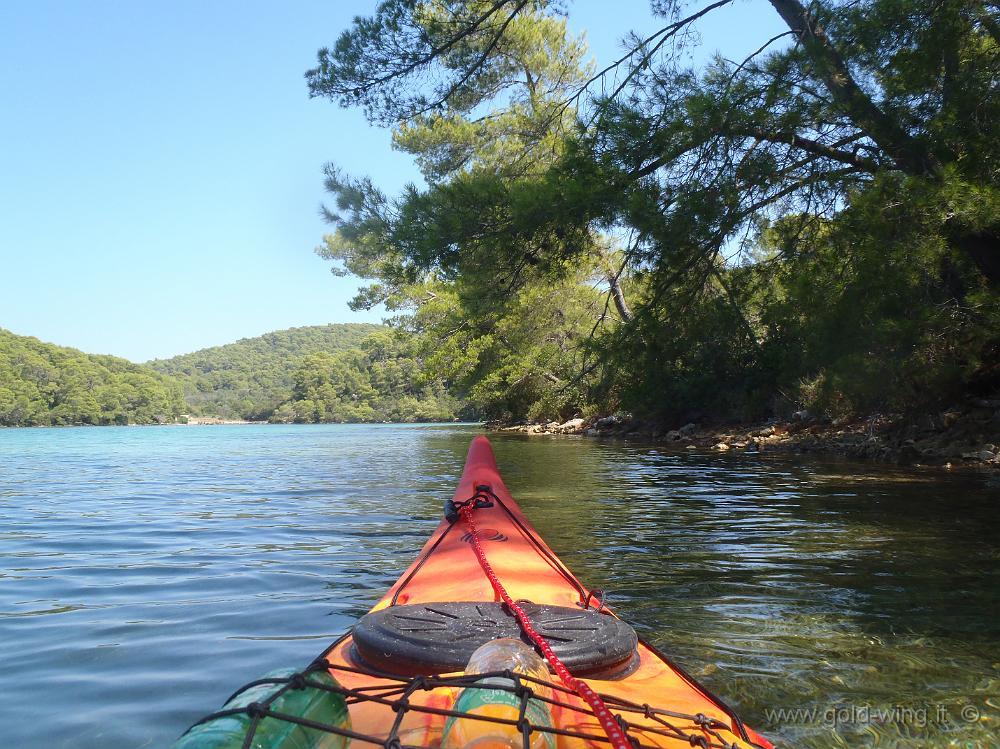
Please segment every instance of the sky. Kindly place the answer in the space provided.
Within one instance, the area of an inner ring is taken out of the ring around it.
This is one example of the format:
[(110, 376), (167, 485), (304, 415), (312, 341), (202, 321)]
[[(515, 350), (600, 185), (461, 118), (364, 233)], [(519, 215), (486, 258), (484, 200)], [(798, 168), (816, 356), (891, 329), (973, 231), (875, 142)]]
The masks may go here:
[[(330, 265), (313, 252), (329, 228), (320, 217), (323, 164), (333, 161), (350, 175), (369, 175), (390, 194), (420, 177), (409, 156), (392, 150), (390, 131), (370, 126), (357, 110), (343, 110), (329, 100), (309, 99), (303, 76), (320, 47), (331, 45), (354, 16), (371, 14), (376, 0), (266, 2), (262, 0), (174, 0), (164, 3), (99, 0), (34, 0), (0, 3), (0, 328), (93, 353), (109, 353), (136, 361), (167, 357), (288, 327), (343, 322), (380, 322), (382, 311), (353, 312), (346, 306), (360, 282), (331, 275)], [(571, 28), (585, 32), (599, 67), (620, 55), (620, 38), (632, 28), (646, 34), (663, 24), (649, 14), (648, 0), (578, 0), (568, 3)], [(762, 0), (745, 0), (710, 15), (701, 26), (703, 45), (696, 60), (717, 49), (739, 59), (782, 28), (773, 12)]]

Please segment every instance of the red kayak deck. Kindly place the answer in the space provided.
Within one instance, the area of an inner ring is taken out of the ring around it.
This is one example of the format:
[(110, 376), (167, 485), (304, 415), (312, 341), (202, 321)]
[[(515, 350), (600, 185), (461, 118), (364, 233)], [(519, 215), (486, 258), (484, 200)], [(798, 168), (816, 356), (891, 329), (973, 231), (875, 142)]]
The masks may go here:
[[(651, 710), (633, 709), (621, 713), (628, 725), (628, 734), (643, 747), (772, 747), (769, 742), (740, 721), (733, 712), (657, 651), (639, 640), (637, 665), (627, 676), (610, 679), (585, 679), (592, 688), (611, 699), (609, 705), (653, 706)], [(475, 509), (475, 521), (487, 558), (513, 599), (576, 608), (588, 605), (614, 617), (614, 613), (588, 596), (589, 590), (567, 570), (529, 522), (502, 482), (489, 441), (484, 437), (474, 438), (454, 501), (460, 502), (472, 497), (483, 484), (497, 499), (492, 506)], [(406, 572), (373, 608), (374, 612), (393, 605), (461, 601), (493, 602), (498, 599), (475, 555), (463, 519), (443, 520)], [(599, 723), (575, 695), (563, 695), (560, 699), (581, 709), (554, 709), (555, 727), (591, 738), (558, 734), (557, 749), (574, 749), (608, 747)], [(375, 692), (399, 681), (344, 669), (360, 668), (348, 635), (325, 653), (332, 675), (347, 689)], [(404, 745), (434, 746), (439, 741), (445, 718), (440, 714), (416, 711), (404, 716), (398, 737)], [(349, 707), (354, 732), (386, 738), (394, 717), (392, 708), (364, 699)], [(433, 710), (450, 711), (459, 690), (453, 687), (442, 686), (412, 693), (408, 700)]]

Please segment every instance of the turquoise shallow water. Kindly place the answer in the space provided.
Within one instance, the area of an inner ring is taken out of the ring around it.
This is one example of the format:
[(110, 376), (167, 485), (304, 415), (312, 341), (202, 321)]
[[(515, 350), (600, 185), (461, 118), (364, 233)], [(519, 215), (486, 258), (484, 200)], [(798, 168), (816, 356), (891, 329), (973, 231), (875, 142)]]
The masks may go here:
[[(417, 553), (455, 485), (474, 427), (333, 425), (38, 429), (0, 431), (0, 747), (147, 747), (168, 745), (192, 720), (218, 706), (236, 686), (276, 667), (305, 664), (370, 605)], [(749, 723), (788, 746), (996, 746), (1000, 722), (1000, 487), (984, 476), (898, 471), (854, 464), (799, 463), (742, 456), (666, 455), (647, 445), (600, 444), (590, 439), (502, 436), (494, 442), (507, 485), (551, 544), (588, 584), (608, 589), (617, 611), (740, 710)]]

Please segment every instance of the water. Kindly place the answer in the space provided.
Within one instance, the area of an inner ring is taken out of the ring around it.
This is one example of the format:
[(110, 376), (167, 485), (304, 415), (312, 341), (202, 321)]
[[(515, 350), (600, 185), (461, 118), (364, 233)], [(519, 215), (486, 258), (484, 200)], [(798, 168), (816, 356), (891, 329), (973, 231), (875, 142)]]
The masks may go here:
[[(305, 664), (372, 604), (416, 554), (458, 479), (472, 427), (382, 426), (238, 426), (0, 430), (0, 746), (30, 749), (166, 746), (197, 717), (218, 706), (236, 686), (276, 667)], [(511, 435), (493, 439), (506, 483), (541, 532), (586, 583), (609, 590), (612, 605), (648, 639), (665, 650), (766, 735), (788, 747), (997, 747), (1000, 730), (1000, 486), (988, 477), (736, 456), (660, 454), (654, 447)]]

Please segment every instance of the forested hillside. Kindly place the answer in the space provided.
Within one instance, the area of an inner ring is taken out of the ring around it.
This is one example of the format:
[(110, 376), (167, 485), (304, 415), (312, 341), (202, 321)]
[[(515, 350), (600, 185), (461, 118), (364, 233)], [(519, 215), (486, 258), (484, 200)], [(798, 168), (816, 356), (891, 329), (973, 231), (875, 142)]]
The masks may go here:
[(164, 360), (153, 360), (149, 365), (182, 381), (186, 399), (193, 414), (288, 423), (353, 422), (412, 422), (456, 419), (463, 404), (449, 393), (442, 375), (426, 369), (423, 356), (412, 334), (372, 324), (334, 324), (323, 326), (292, 328)]
[(700, 25), (708, 13), (724, 22), (730, 1), (654, 2), (651, 28), (620, 29), (628, 49), (618, 60), (589, 61), (585, 41), (566, 29), (576, 5), (536, 0), (385, 0), (318, 52), (318, 65), (306, 73), (310, 94), (360, 109), (372, 123), (392, 127), (395, 146), (413, 157), (425, 181), (389, 195), (367, 178), (327, 165), (331, 231), (320, 251), (339, 271), (372, 281), (352, 303), (358, 309), (385, 302), (423, 341), (429, 362), (471, 396), (483, 413), (501, 419), (558, 419), (576, 414), (624, 412), (668, 420), (692, 414), (740, 419), (804, 410), (831, 417), (933, 408), (1000, 393), (1000, 15), (997, 4), (978, 0), (753, 0), (781, 29), (773, 38), (747, 39), (747, 53), (722, 50), (695, 64)]
[(174, 421), (185, 409), (180, 383), (143, 366), (112, 356), (86, 354), (75, 349), (45, 343), (35, 338), (22, 336), (0, 329), (0, 426), (21, 426), (80, 424), (102, 425), (115, 424), (139, 424)]
[(294, 381), (293, 376), (305, 356), (312, 354), (333, 354), (358, 346), (366, 336), (381, 329), (379, 325), (350, 323), (291, 328), (221, 346), (209, 348), (163, 360), (153, 360), (147, 364), (157, 371), (175, 377), (183, 383), (185, 398), (192, 413), (229, 418), (255, 419), (267, 419), (277, 406), (291, 397)]
[(333, 422), (412, 422), (456, 419), (464, 403), (452, 395), (442, 376), (429, 370), (412, 334), (367, 324), (336, 324), (289, 329), (148, 364), (136, 364), (111, 356), (92, 355), (0, 330), (0, 426), (147, 424), (175, 422), (183, 414), (302, 423)]
[(443, 381), (429, 373), (419, 353), (417, 343), (412, 336), (382, 329), (365, 338), (358, 347), (335, 353), (320, 352), (304, 356), (294, 374), (293, 396), (273, 413), (270, 421), (306, 423), (331, 422), (411, 422), (452, 420), (458, 416), (463, 403), (449, 393)]

